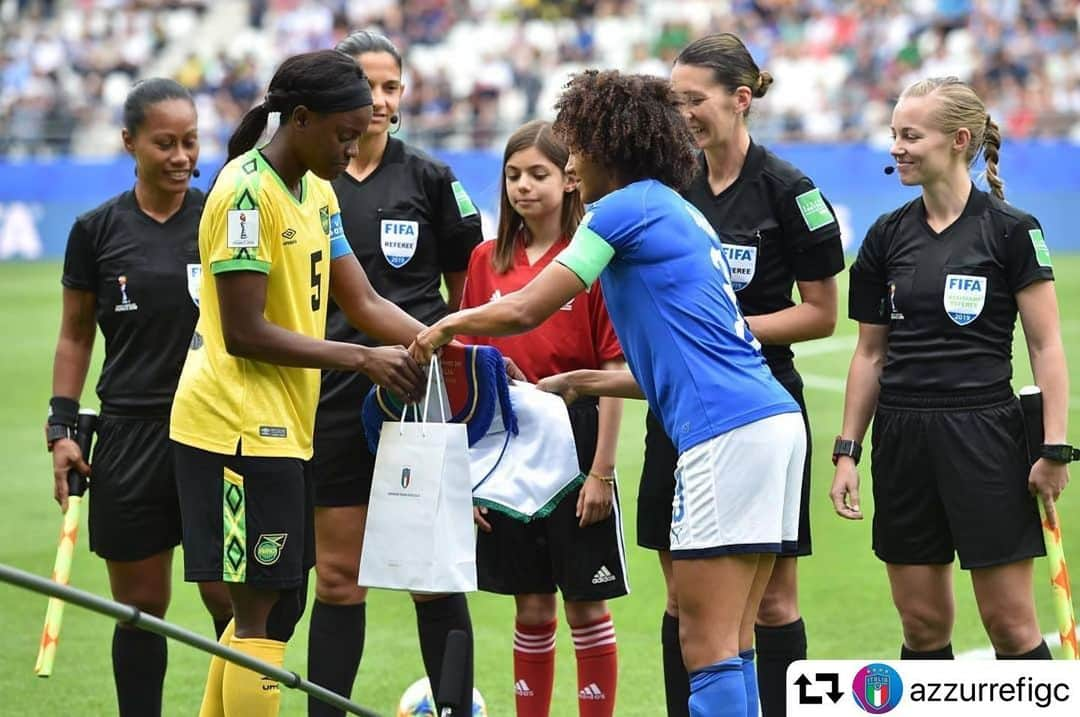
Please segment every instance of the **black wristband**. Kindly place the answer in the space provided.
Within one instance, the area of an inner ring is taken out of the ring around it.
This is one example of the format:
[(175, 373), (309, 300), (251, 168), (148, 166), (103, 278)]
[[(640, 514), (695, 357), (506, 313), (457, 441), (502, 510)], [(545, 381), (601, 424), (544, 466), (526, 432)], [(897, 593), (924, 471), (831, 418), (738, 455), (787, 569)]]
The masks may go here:
[(70, 398), (59, 396), (53, 396), (49, 402), (49, 411), (47, 421), (47, 425), (61, 425), (75, 428), (77, 422), (80, 405), (78, 401)]

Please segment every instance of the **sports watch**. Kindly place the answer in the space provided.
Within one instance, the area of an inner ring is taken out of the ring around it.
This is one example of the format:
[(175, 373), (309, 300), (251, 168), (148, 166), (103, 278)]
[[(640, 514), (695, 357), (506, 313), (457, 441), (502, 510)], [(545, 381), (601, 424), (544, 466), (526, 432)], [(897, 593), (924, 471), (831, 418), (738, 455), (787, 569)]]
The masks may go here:
[(862, 451), (862, 446), (857, 440), (851, 439), (845, 439), (838, 435), (835, 440), (832, 456), (832, 461), (835, 466), (841, 456), (846, 456), (851, 457), (856, 465), (858, 465)]
[(1075, 461), (1080, 460), (1080, 451), (1068, 444), (1043, 444), (1040, 449), (1040, 456), (1054, 462), (1065, 464)]
[(61, 439), (74, 439), (74, 430), (69, 426), (61, 424), (49, 424), (46, 428), (46, 438), (48, 450), (51, 451), (55, 442)]

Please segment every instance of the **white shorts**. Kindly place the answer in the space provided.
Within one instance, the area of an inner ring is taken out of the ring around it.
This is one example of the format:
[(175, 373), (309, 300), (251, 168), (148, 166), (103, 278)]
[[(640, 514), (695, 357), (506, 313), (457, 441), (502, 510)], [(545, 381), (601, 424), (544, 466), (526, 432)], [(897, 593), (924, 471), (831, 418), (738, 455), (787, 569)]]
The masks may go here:
[(798, 532), (806, 434), (801, 413), (791, 412), (772, 416), (740, 427), (696, 445), (679, 455), (675, 476), (676, 482), (671, 521), (671, 552), (674, 560), (751, 553), (778, 553), (795, 548)]

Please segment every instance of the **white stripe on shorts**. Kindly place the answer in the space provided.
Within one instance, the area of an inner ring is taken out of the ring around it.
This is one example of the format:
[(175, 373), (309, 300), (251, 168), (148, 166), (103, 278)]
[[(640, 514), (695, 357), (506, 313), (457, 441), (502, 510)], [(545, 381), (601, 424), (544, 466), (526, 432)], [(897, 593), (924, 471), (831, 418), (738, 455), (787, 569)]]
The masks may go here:
[(786, 542), (792, 546), (797, 539), (806, 436), (801, 414), (793, 412), (771, 416), (737, 428), (696, 445), (679, 455), (676, 473), (676, 487), (672, 510), (671, 549), (673, 558), (688, 558), (751, 553), (779, 553)]

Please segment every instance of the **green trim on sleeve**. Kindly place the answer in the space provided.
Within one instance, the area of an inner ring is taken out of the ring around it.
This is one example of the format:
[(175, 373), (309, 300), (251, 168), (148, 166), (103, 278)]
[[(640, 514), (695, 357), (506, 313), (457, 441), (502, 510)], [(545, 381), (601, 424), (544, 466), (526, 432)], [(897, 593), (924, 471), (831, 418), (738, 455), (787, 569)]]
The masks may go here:
[(271, 262), (252, 259), (230, 259), (211, 263), (211, 273), (215, 275), (233, 271), (254, 271), (266, 274), (270, 272)]
[(586, 287), (591, 287), (604, 269), (614, 256), (615, 252), (614, 248), (598, 234), (583, 223), (578, 227), (570, 244), (554, 260), (565, 266), (573, 272), (582, 280)]

